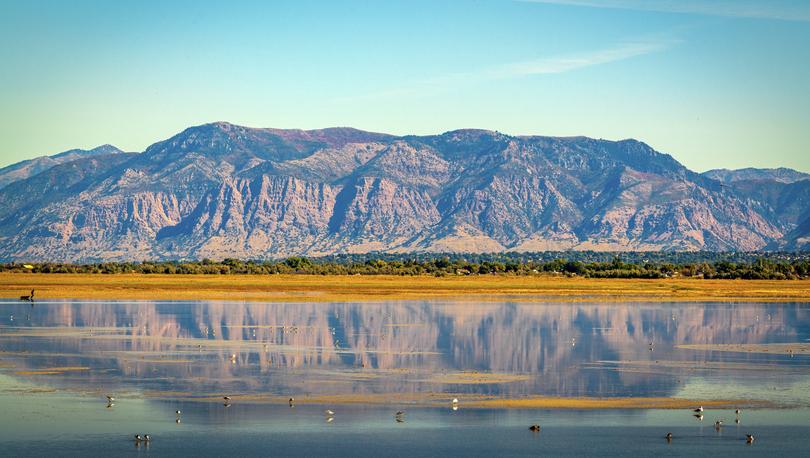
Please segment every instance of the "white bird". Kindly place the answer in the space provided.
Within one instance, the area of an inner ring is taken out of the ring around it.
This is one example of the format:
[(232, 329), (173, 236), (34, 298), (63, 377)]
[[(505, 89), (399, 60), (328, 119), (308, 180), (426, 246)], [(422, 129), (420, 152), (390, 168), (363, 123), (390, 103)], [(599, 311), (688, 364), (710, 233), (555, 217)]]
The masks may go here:
[(736, 415), (740, 415), (741, 412), (740, 409), (736, 409), (735, 412)]
[(324, 411), (325, 414), (329, 416), (332, 416), (336, 413), (333, 411), (328, 409)]
[(110, 402), (114, 402), (116, 400), (115, 397), (111, 396), (112, 395), (107, 395), (106, 397), (109, 403)]
[(701, 406), (697, 407), (699, 408), (694, 409), (694, 412), (703, 412), (704, 410), (705, 409)]
[(175, 412), (177, 416), (180, 416), (181, 415), (181, 411), (180, 410), (176, 410), (176, 412)]
[(453, 404), (457, 404), (459, 402), (457, 398), (454, 398), (452, 401)]

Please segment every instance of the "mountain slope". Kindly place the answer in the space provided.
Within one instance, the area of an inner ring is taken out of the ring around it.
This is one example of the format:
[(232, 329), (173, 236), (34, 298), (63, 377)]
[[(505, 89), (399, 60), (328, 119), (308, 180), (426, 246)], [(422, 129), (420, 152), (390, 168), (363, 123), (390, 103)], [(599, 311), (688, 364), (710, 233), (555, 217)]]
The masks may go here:
[(733, 180), (727, 184), (691, 171), (671, 157), (635, 140), (611, 141), (577, 137), (564, 138), (533, 136), (516, 137), (485, 130), (456, 130), (439, 135), (399, 137), (343, 128), (310, 131), (248, 128), (225, 123), (213, 123), (190, 128), (139, 153), (83, 157), (43, 170), (0, 190), (0, 259), (68, 261), (242, 257), (255, 258), (374, 251), (475, 251), (578, 249), (621, 250), (752, 250), (789, 245), (783, 235), (804, 228), (810, 193), (810, 180), (787, 183), (769, 177), (766, 186), (753, 186), (751, 180)]
[(789, 184), (802, 180), (810, 179), (810, 174), (801, 172), (791, 169), (782, 167), (769, 169), (755, 168), (746, 168), (734, 170), (724, 169), (715, 169), (704, 172), (703, 175), (709, 178), (726, 183), (731, 183), (739, 181), (772, 181)]
[(109, 144), (107, 144), (88, 150), (74, 149), (50, 156), (43, 156), (17, 163), (0, 169), (0, 189), (1, 189), (16, 181), (20, 181), (38, 174), (47, 170), (57, 165), (62, 164), (83, 158), (95, 156), (100, 156), (123, 153), (124, 152)]

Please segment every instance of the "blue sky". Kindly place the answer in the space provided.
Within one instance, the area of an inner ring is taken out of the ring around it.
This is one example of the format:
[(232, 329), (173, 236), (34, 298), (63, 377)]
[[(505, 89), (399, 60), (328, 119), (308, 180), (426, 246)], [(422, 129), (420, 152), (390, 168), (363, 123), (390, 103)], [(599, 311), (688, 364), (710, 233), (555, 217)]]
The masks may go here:
[(0, 165), (76, 147), (92, 147), (106, 142), (136, 152), (191, 125), (220, 120), (256, 127), (307, 128), (346, 126), (398, 134), (428, 134), (469, 127), (486, 128), (514, 134), (581, 135), (611, 139), (636, 138), (672, 155), (692, 169), (787, 166), (810, 172), (810, 1), (570, 0), (526, 1), (497, 0), (461, 1), (317, 1), (207, 2), (203, 1), (61, 2), (0, 0)]

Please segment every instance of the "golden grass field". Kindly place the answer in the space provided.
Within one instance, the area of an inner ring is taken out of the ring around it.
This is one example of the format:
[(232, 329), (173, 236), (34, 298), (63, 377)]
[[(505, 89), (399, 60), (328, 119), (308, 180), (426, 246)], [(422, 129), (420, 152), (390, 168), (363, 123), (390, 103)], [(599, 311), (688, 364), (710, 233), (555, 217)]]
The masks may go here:
[(426, 299), (491, 301), (500, 300), (581, 302), (600, 301), (725, 301), (810, 302), (810, 280), (781, 281), (747, 280), (660, 279), (653, 280), (631, 279), (594, 279), (547, 276), (358, 276), (282, 275), (236, 275), (56, 274), (0, 273), (0, 297), (13, 299), (28, 294), (32, 288), (36, 289), (35, 298), (39, 300), (61, 298), (85, 299), (186, 300), (221, 300), (277, 302), (320, 301), (369, 301)]
[[(295, 397), (295, 404), (338, 405), (360, 404), (365, 405), (404, 405), (442, 407), (450, 407), (452, 398), (459, 399), (458, 407), (464, 409), (468, 408), (489, 409), (692, 409), (699, 405), (715, 409), (729, 409), (737, 407), (773, 407), (771, 403), (753, 400), (709, 399), (690, 399), (663, 397), (617, 397), (611, 398), (579, 397), (532, 396), (516, 398), (505, 398), (483, 395), (443, 393), (365, 393), (363, 394), (307, 395)], [(156, 399), (181, 400), (185, 402), (222, 402), (221, 395), (193, 395), (189, 393), (152, 391), (144, 393), (144, 397)], [(252, 395), (230, 395), (230, 403), (272, 404), (287, 405), (289, 397), (282, 396), (254, 394)]]

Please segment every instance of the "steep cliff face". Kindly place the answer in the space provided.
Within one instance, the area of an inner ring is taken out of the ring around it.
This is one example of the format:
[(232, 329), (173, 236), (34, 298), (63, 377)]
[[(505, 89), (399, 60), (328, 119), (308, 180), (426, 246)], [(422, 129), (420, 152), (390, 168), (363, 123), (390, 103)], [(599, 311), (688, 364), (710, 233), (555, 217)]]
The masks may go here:
[(343, 128), (310, 131), (245, 128), (222, 122), (192, 127), (140, 153), (82, 154), (28, 176), (6, 175), (9, 184), (0, 190), (0, 259), (99, 260), (243, 257), (254, 258), (373, 251), (476, 251), (577, 249), (634, 250), (748, 250), (804, 246), (810, 198), (810, 180), (784, 182), (789, 173), (767, 174), (744, 173), (759, 180), (739, 179), (691, 172), (672, 158), (632, 139), (616, 142), (586, 138), (516, 137), (484, 130), (458, 130), (439, 135), (398, 137)]
[(204, 197), (196, 208), (175, 225), (162, 228), (158, 234), (159, 249), (162, 257), (262, 257), (276, 255), (289, 255), (308, 251), (314, 242), (325, 236), (339, 189), (327, 184), (307, 182), (296, 178), (265, 175), (255, 180), (245, 179), (227, 180)]

